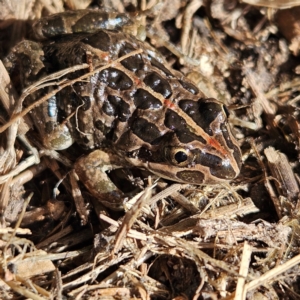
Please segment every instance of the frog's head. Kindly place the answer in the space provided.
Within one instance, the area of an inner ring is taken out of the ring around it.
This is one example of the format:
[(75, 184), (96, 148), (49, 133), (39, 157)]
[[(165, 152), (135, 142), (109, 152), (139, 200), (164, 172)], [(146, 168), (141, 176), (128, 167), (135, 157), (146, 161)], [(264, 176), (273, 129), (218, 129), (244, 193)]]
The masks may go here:
[[(208, 183), (216, 183), (233, 179), (239, 174), (241, 166), (241, 153), (238, 144), (231, 132), (227, 117), (228, 113), (223, 104), (213, 99), (200, 100), (200, 101), (181, 100), (179, 103), (180, 110), (172, 108), (166, 110), (163, 129), (168, 128), (160, 137), (152, 141), (151, 145), (145, 144), (137, 150), (131, 153), (128, 158), (132, 163), (136, 164), (140, 161), (140, 166), (144, 167), (157, 175), (174, 181), (197, 184)], [(150, 130), (147, 135), (151, 135)]]

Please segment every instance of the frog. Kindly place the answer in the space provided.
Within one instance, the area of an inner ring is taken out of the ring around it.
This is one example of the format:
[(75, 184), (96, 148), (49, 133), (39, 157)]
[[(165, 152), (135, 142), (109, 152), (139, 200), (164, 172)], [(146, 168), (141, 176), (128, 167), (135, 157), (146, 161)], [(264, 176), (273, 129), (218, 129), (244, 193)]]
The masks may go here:
[[(75, 143), (88, 153), (79, 158), (74, 165), (75, 171), (91, 193), (105, 206), (113, 210), (123, 210), (124, 195), (108, 177), (107, 172), (114, 169), (135, 167), (144, 169), (157, 176), (175, 182), (199, 185), (227, 182), (234, 179), (239, 175), (242, 163), (240, 147), (231, 130), (228, 119), (229, 113), (225, 105), (216, 99), (208, 97), (191, 81), (178, 71), (171, 68), (163, 56), (147, 42), (139, 39), (128, 31), (132, 23), (132, 19), (127, 13), (111, 13), (95, 10), (79, 10), (60, 13), (41, 18), (33, 24), (35, 40), (25, 40), (18, 44), (7, 57), (4, 62), (10, 74), (15, 77), (23, 88), (48, 75), (79, 65), (88, 65), (88, 69), (81, 69), (63, 75), (63, 79), (71, 83), (32, 110), (33, 121), (45, 147), (49, 149), (62, 150), (67, 149)], [(27, 97), (26, 105), (33, 103), (39, 98), (53, 90), (53, 85), (42, 89)]]

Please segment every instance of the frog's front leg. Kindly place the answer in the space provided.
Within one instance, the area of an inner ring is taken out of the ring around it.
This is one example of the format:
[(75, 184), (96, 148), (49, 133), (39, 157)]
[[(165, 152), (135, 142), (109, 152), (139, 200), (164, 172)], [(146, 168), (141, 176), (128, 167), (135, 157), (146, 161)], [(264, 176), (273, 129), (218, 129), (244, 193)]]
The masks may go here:
[(95, 150), (88, 155), (82, 157), (76, 161), (75, 166), (75, 171), (79, 178), (84, 184), (89, 191), (105, 206), (113, 210), (124, 210), (123, 201), (124, 195), (114, 184), (110, 179), (105, 172), (115, 169), (124, 167), (124, 164), (117, 155), (110, 153), (105, 152), (101, 150)]

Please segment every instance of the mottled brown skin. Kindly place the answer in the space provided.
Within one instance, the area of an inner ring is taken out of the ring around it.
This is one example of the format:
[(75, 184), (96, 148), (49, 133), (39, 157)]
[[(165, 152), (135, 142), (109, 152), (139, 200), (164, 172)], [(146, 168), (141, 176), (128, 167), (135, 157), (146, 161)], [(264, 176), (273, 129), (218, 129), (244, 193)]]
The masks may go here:
[[(50, 148), (61, 149), (69, 147), (74, 141), (87, 149), (107, 147), (125, 164), (145, 168), (158, 175), (179, 182), (200, 184), (205, 183), (214, 183), (231, 180), (239, 174), (241, 165), (241, 153), (238, 145), (230, 130), (227, 118), (227, 111), (222, 103), (212, 98), (206, 98), (204, 94), (181, 74), (168, 68), (163, 58), (148, 44), (118, 30), (111, 30), (111, 25), (116, 23), (118, 28), (132, 22), (126, 15), (110, 15), (102, 12), (79, 11), (60, 14), (36, 22), (35, 29), (38, 37), (45, 39), (40, 43), (23, 41), (27, 48), (40, 48), (41, 56), (27, 59), (34, 68), (25, 73), (25, 78), (21, 80), (25, 86), (41, 77), (75, 65), (90, 62), (94, 70), (104, 67), (85, 80), (64, 89), (35, 110), (35, 124), (43, 137), (45, 145)], [(19, 65), (19, 69), (26, 69), (23, 63), (19, 61), (17, 51), (6, 62), (12, 71)], [(74, 79), (89, 71), (83, 70), (66, 75), (66, 79)], [(140, 49), (141, 53), (121, 59), (125, 55)], [(93, 28), (93, 24), (102, 24), (99, 28)], [(42, 95), (40, 91), (31, 101)], [(22, 44), (16, 47), (22, 50)], [(75, 115), (68, 119), (71, 114)]]

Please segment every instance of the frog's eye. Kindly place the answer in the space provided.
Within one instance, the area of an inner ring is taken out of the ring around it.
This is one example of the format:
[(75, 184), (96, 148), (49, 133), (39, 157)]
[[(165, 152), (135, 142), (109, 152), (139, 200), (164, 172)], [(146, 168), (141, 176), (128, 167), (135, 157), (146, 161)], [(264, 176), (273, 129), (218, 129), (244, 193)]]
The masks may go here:
[(179, 164), (187, 161), (188, 157), (187, 153), (184, 151), (179, 150), (179, 151), (176, 152), (174, 156), (175, 161)]
[(191, 162), (192, 158), (192, 154), (188, 149), (177, 147), (171, 147), (166, 149), (166, 156), (167, 158), (173, 165), (182, 167), (186, 166)]

